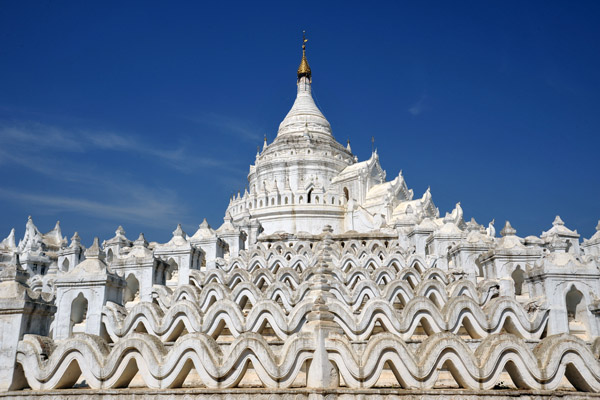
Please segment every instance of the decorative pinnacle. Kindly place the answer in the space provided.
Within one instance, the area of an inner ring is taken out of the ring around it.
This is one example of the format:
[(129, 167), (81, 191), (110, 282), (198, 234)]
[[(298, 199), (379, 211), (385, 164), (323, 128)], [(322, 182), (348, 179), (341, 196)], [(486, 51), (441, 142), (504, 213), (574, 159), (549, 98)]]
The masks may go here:
[(503, 237), (507, 236), (511, 236), (516, 235), (516, 230), (511, 226), (509, 221), (506, 221), (505, 225), (501, 232), (500, 232)]
[(133, 242), (135, 246), (148, 247), (148, 242), (147, 242), (143, 233), (140, 233), (138, 239)]
[(76, 247), (80, 245), (80, 242), (81, 240), (79, 235), (78, 232), (75, 232), (71, 239), (71, 247)]
[(176, 229), (173, 233), (173, 236), (179, 236), (185, 238), (186, 235), (181, 226), (181, 224), (178, 224)]
[(119, 225), (116, 231), (115, 230), (115, 234), (118, 236), (122, 236), (125, 235), (126, 232), (125, 231), (121, 225)]
[(85, 254), (86, 258), (91, 259), (96, 259), (100, 258), (101, 254), (98, 237), (95, 237), (92, 246), (85, 251)]
[(307, 77), (310, 81), (311, 79), (311, 71), (310, 67), (306, 58), (306, 43), (308, 40), (305, 35), (305, 31), (303, 31), (302, 55), (302, 59), (299, 67), (297, 73), (298, 81), (302, 77)]
[(206, 219), (207, 218), (204, 218), (202, 223), (199, 226), (199, 228), (204, 229), (209, 229), (211, 228)]

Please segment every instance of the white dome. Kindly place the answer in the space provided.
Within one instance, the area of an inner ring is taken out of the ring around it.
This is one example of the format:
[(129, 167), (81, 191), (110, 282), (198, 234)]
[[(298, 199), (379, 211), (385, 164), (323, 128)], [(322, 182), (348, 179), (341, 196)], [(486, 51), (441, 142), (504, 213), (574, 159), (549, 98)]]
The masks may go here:
[(306, 129), (312, 133), (318, 133), (332, 135), (330, 124), (315, 104), (311, 94), (311, 85), (310, 80), (306, 77), (301, 77), (298, 82), (298, 89), (296, 99), (292, 107), (280, 125), (277, 136), (291, 133), (304, 134)]

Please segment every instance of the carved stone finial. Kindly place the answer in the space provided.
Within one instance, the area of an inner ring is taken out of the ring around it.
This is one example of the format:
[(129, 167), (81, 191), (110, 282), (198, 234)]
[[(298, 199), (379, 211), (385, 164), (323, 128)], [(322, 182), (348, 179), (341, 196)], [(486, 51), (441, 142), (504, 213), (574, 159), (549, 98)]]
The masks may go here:
[(10, 249), (16, 249), (15, 236), (15, 230), (16, 229), (12, 228), (9, 234), (4, 240), (0, 241), (0, 246), (5, 246), (9, 248)]
[(120, 224), (115, 232), (116, 235), (119, 236), (124, 236), (126, 232), (125, 231), (121, 225)]
[(447, 212), (446, 213), (444, 217), (443, 220), (444, 224), (454, 222), (454, 219), (453, 219), (451, 214)]
[(478, 231), (480, 227), (479, 225), (474, 218), (473, 216), (470, 221), (466, 223), (467, 232), (468, 231)]
[(561, 216), (557, 215), (554, 220), (552, 224), (554, 226), (561, 226), (565, 225), (563, 221), (560, 217)]
[(149, 247), (148, 246), (148, 242), (147, 242), (143, 233), (140, 233), (139, 237), (133, 242), (135, 246)]
[(76, 248), (80, 246), (81, 239), (78, 233), (79, 232), (75, 232), (71, 239), (71, 242), (70, 247), (72, 248)]
[(511, 225), (509, 221), (506, 221), (505, 225), (501, 232), (500, 232), (503, 237), (506, 236), (511, 236), (516, 235), (516, 229), (514, 229)]
[(99, 244), (99, 240), (98, 237), (95, 237), (92, 246), (86, 250), (85, 254), (86, 258), (91, 259), (96, 259), (101, 258), (101, 252)]
[(181, 226), (181, 224), (178, 224), (176, 229), (177, 230), (173, 231), (173, 236), (177, 236), (184, 237), (185, 239), (185, 235), (186, 235)]
[(495, 226), (494, 228), (495, 219), (492, 219), (488, 225), (488, 226), (486, 230), (486, 234), (491, 237), (495, 237), (496, 233)]
[(599, 219), (597, 226), (596, 227), (596, 231), (600, 231), (600, 221)]

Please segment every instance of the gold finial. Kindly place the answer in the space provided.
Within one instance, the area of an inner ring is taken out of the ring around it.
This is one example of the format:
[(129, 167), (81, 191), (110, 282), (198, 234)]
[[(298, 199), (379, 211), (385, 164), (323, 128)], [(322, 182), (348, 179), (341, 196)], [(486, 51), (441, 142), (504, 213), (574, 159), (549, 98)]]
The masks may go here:
[(298, 79), (299, 79), (304, 76), (306, 76), (310, 81), (311, 77), (311, 70), (307, 60), (305, 52), (306, 52), (306, 43), (308, 40), (305, 35), (305, 31), (303, 31), (303, 36), (302, 49), (303, 53), (301, 62), (297, 72)]

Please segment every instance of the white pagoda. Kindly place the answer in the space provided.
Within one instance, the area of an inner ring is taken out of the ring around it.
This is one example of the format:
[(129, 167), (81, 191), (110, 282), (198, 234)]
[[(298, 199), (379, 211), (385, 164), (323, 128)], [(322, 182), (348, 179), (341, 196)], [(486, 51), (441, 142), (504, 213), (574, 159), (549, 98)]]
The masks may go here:
[(223, 224), (215, 230), (204, 220), (190, 236), (178, 225), (167, 243), (148, 242), (143, 234), (131, 241), (120, 225), (113, 236), (85, 247), (76, 231), (69, 243), (58, 225), (44, 235), (29, 217), (24, 238), (16, 245), (14, 229), (0, 244), (0, 397), (13, 398), (173, 398), (374, 398), (407, 396), (411, 398), (599, 398), (600, 387), (600, 222), (595, 235), (583, 241), (558, 215), (549, 229), (538, 236), (520, 237), (507, 220), (498, 238), (493, 220), (485, 227), (473, 220), (465, 221), (460, 203), (441, 218), (429, 190), (416, 199), (401, 174), (387, 182), (376, 151), (362, 163), (333, 137), (331, 127), (311, 97), (312, 74), (307, 60), (305, 42), (297, 78), (297, 97), (271, 144), (265, 143), (248, 175), (248, 189), (229, 200)]

